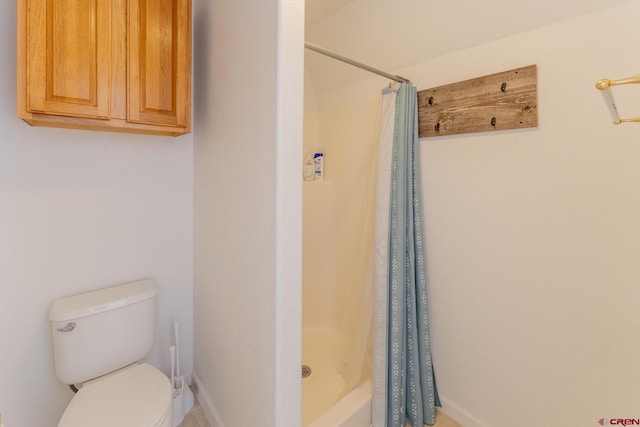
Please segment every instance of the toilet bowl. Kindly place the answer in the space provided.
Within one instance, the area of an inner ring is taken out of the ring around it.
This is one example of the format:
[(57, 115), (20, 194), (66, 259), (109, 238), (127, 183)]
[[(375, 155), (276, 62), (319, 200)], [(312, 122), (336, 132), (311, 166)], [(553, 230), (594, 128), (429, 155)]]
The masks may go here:
[(173, 418), (173, 402), (170, 383), (165, 375), (150, 365), (142, 363), (134, 365), (84, 384), (69, 404), (58, 425), (60, 427), (171, 427)]
[(139, 281), (97, 290), (56, 300), (50, 307), (49, 314), (52, 326), (55, 367), (58, 378), (67, 384), (80, 386), (64, 413), (57, 427), (171, 427), (173, 420), (173, 389), (166, 375), (154, 367), (141, 361), (151, 350), (155, 333), (155, 301), (158, 289), (151, 279)]

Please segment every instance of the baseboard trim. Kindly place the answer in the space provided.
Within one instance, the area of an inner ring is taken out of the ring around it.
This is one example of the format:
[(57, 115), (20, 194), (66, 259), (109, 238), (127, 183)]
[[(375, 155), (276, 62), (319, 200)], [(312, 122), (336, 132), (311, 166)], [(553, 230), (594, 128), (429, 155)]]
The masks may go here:
[(439, 394), (440, 401), (443, 407), (438, 409), (457, 422), (461, 425), (465, 427), (487, 427), (486, 423), (483, 423), (465, 411), (445, 397)]
[(216, 409), (208, 395), (199, 378), (196, 372), (194, 370), (192, 373), (192, 387), (195, 394), (202, 408), (204, 413), (212, 427), (225, 427)]
[[(226, 427), (201, 382), (196, 372), (194, 370), (191, 375), (192, 381), (192, 388), (208, 420), (212, 427)], [(474, 417), (444, 396), (439, 396), (442, 407), (438, 409), (457, 422), (464, 427), (487, 427), (487, 425)]]

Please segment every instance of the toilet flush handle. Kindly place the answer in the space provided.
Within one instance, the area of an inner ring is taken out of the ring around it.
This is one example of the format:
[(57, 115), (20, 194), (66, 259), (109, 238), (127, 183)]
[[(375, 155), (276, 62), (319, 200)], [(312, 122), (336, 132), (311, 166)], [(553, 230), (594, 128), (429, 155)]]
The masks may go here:
[(60, 332), (70, 332), (74, 330), (76, 326), (76, 323), (74, 322), (69, 322), (65, 327), (61, 328), (57, 328), (57, 331)]

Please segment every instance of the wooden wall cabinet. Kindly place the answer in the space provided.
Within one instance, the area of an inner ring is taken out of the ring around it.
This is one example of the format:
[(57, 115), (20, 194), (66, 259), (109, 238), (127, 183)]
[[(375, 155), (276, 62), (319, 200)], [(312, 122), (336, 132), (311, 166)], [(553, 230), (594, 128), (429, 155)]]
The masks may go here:
[(32, 125), (168, 135), (176, 136), (191, 132), (191, 0), (18, 0), (18, 20), (17, 103), (18, 117)]

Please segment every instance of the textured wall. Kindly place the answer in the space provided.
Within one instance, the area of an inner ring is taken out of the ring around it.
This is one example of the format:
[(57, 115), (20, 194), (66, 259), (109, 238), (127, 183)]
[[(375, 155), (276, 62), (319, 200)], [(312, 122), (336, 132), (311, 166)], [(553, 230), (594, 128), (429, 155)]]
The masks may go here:
[(211, 2), (202, 0), (195, 2), (195, 174), (195, 373), (204, 410), (216, 427), (252, 426), (291, 427), (299, 425), (300, 343), (301, 199), (301, 164), (303, 70), (302, 65), (303, 5), (300, 1), (256, 2), (249, 1)]

